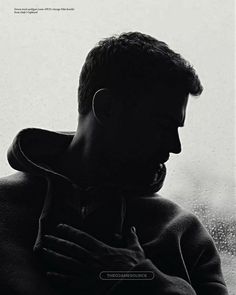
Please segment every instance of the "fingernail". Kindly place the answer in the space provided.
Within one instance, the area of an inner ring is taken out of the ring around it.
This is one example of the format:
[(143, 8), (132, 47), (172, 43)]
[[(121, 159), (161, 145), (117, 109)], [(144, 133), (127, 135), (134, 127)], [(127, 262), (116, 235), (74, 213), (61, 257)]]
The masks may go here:
[(132, 225), (131, 229), (135, 234), (136, 232), (136, 228), (133, 226)]

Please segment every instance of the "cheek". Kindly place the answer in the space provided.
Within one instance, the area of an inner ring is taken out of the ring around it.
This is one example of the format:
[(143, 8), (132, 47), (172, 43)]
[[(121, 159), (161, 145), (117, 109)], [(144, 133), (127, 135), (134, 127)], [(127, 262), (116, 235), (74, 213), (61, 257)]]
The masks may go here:
[(149, 127), (141, 129), (139, 135), (139, 142), (144, 145), (147, 149), (151, 149), (151, 151), (153, 147), (157, 147), (156, 148), (160, 146), (162, 142), (162, 136), (163, 138), (162, 130), (156, 126), (152, 127), (149, 124)]
[(146, 130), (144, 131), (140, 131), (140, 133), (135, 135), (136, 136), (130, 136), (126, 143), (127, 147), (127, 152), (133, 157), (139, 158), (137, 157), (139, 157), (143, 159), (148, 159), (154, 157), (161, 149), (161, 139), (159, 135), (159, 134), (152, 133), (151, 131)]
[(160, 150), (162, 142), (162, 133), (161, 129), (157, 126), (156, 122), (148, 121), (144, 122), (140, 117), (140, 120), (132, 121), (127, 124), (123, 124), (117, 128), (110, 129), (106, 136), (105, 140), (106, 144), (106, 150), (109, 151), (109, 154), (115, 153), (116, 154), (120, 154), (120, 156), (131, 157), (136, 157), (141, 156), (146, 158), (151, 156), (156, 153)]

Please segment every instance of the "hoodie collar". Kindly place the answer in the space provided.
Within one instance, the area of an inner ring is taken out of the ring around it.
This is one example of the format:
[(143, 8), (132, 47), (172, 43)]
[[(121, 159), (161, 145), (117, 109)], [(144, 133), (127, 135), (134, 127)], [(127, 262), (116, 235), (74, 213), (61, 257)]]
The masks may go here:
[[(71, 182), (67, 177), (56, 172), (49, 167), (50, 157), (58, 156), (66, 150), (73, 138), (75, 132), (57, 132), (36, 128), (27, 128), (20, 131), (14, 139), (13, 142), (9, 148), (7, 153), (8, 161), (12, 168), (21, 171), (44, 176), (49, 177), (53, 175), (68, 181)], [(148, 185), (146, 184), (128, 185), (120, 189), (127, 192), (137, 194), (152, 194), (160, 190), (163, 184), (166, 174), (166, 169), (165, 165), (161, 165), (160, 167), (152, 177)], [(112, 184), (108, 185), (112, 188)]]

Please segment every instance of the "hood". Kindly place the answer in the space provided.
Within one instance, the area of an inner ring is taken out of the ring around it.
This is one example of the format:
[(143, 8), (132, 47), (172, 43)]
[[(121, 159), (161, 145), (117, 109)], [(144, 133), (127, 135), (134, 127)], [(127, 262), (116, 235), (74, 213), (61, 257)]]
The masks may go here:
[[(8, 161), (12, 168), (21, 171), (37, 175), (41, 175), (46, 177), (50, 177), (50, 175), (57, 175), (69, 181), (69, 179), (53, 170), (49, 166), (50, 158), (58, 156), (66, 150), (73, 138), (75, 132), (57, 132), (35, 128), (27, 128), (20, 131), (14, 139), (13, 142), (9, 148), (7, 153)], [(166, 169), (165, 165), (160, 165), (160, 168), (150, 178), (150, 182), (143, 184), (139, 182), (134, 185), (124, 185), (126, 186), (118, 189), (124, 191), (132, 192), (136, 194), (151, 194), (160, 190), (163, 184), (166, 174)]]

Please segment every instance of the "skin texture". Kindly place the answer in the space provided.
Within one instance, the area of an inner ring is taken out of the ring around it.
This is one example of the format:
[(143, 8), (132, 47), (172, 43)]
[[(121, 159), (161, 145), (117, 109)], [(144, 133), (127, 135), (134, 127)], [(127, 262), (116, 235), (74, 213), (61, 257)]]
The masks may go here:
[[(148, 173), (156, 170), (158, 165), (167, 161), (170, 153), (181, 153), (181, 145), (178, 133), (178, 127), (183, 127), (188, 98), (184, 95), (176, 97), (166, 98), (160, 103), (156, 95), (150, 94), (144, 99), (140, 100), (132, 109), (127, 110), (124, 103), (107, 89), (101, 89), (95, 93), (93, 100), (93, 107), (88, 115), (80, 117), (78, 129), (71, 144), (65, 154), (57, 162), (56, 169), (76, 183), (81, 183), (81, 179), (87, 184), (94, 184), (104, 182), (131, 182), (133, 176), (136, 180), (143, 176), (141, 172)], [(45, 244), (43, 255), (51, 267), (47, 274), (52, 281), (58, 284), (63, 284), (75, 290), (82, 289), (85, 281), (88, 289), (89, 282), (99, 275), (100, 271), (109, 270), (111, 264), (116, 271), (123, 270), (127, 271), (145, 259), (145, 254), (139, 242), (137, 234), (130, 228), (130, 234), (127, 238), (127, 248), (115, 248), (105, 244), (84, 232), (66, 225), (59, 225), (58, 230), (58, 235), (45, 237)]]
[(84, 289), (88, 289), (88, 286), (93, 286), (94, 280), (98, 280), (99, 274), (103, 271), (109, 271), (118, 270), (127, 271), (145, 259), (145, 255), (143, 250), (139, 243), (134, 227), (131, 228), (126, 240), (127, 244), (127, 248), (119, 248), (111, 247), (96, 239), (84, 232), (67, 225), (60, 224), (57, 228), (58, 230), (58, 236), (45, 236), (45, 247), (43, 250), (44, 258), (51, 267), (51, 271), (47, 272), (47, 276), (55, 283), (78, 291)]

